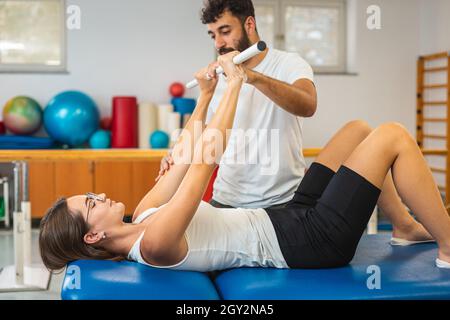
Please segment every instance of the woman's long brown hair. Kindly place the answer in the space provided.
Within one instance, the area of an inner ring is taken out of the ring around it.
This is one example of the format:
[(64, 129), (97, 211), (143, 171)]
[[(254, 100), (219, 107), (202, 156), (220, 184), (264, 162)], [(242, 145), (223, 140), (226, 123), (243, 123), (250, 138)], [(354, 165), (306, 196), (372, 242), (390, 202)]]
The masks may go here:
[(80, 212), (74, 212), (69, 209), (66, 198), (61, 198), (49, 209), (40, 224), (39, 244), (41, 256), (44, 264), (49, 270), (54, 271), (61, 270), (69, 263), (76, 260), (86, 259), (91, 260), (122, 260), (125, 258), (113, 254), (101, 248), (97, 248), (84, 242), (84, 235), (89, 232), (89, 227)]

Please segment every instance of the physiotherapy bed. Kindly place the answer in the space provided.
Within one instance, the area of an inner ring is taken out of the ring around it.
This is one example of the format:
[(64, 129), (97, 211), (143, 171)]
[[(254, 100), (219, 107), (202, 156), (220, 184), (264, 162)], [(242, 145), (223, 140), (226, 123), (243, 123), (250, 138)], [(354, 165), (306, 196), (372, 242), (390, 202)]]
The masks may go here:
[(94, 261), (82, 260), (73, 262), (68, 266), (62, 288), (62, 300), (84, 299), (98, 299), (113, 300), (122, 299), (143, 300), (257, 300), (336, 299), (354, 300), (383, 299), (450, 299), (450, 270), (438, 269), (434, 263), (437, 253), (437, 244), (424, 244), (407, 247), (393, 247), (389, 245), (390, 234), (383, 233), (376, 235), (366, 235), (361, 239), (354, 260), (347, 267), (331, 269), (307, 270), (252, 268), (240, 268), (223, 271), (213, 280), (206, 274), (198, 272), (176, 271), (149, 267), (133, 262)]

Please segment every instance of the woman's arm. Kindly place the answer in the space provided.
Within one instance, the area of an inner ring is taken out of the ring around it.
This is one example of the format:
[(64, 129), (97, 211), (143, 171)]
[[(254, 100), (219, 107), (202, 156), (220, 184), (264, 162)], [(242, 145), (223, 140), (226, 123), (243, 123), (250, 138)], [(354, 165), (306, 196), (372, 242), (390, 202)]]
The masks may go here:
[[(172, 156), (174, 160), (174, 164), (169, 172), (160, 178), (156, 184), (142, 199), (136, 208), (133, 216), (133, 220), (143, 211), (149, 208), (158, 207), (168, 202), (177, 190), (191, 163), (195, 145), (204, 129), (206, 116), (209, 104), (213, 96), (215, 88), (217, 84), (217, 80), (207, 81), (204, 77), (208, 69), (204, 68), (195, 75), (200, 85), (200, 95), (197, 104), (193, 113), (185, 127), (182, 131), (173, 149)], [(212, 66), (217, 65), (217, 63), (213, 63)]]
[(243, 83), (246, 79), (245, 73), (242, 67), (233, 65), (232, 58), (238, 53), (234, 52), (218, 58), (227, 75), (227, 88), (216, 113), (196, 144), (192, 163), (178, 189), (167, 205), (161, 208), (151, 224), (151, 231), (145, 233), (144, 240), (146, 251), (146, 255), (154, 261), (164, 261), (164, 264), (169, 264), (168, 256), (179, 257), (179, 249), (184, 239), (184, 234), (199, 205), (210, 178), (226, 146), (228, 137), (227, 132), (232, 127), (237, 106), (238, 97)]

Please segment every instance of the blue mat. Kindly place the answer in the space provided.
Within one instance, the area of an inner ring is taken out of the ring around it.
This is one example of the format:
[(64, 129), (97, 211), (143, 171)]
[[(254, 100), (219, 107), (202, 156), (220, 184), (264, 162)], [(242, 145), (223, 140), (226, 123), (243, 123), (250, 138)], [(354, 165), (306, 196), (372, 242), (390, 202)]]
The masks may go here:
[(377, 299), (450, 299), (450, 270), (438, 269), (435, 265), (437, 250), (436, 244), (425, 244), (407, 247), (393, 247), (389, 245), (390, 233), (371, 236), (363, 236), (354, 259), (349, 266), (333, 269), (308, 270), (249, 268), (234, 269), (221, 273), (213, 283), (206, 274), (195, 272), (177, 271), (148, 267), (135, 262), (89, 261), (77, 261), (70, 264), (63, 283), (62, 299), (102, 299), (113, 300), (117, 299), (186, 300), (212, 300), (216, 299), (233, 300), (290, 300), (313, 299), (323, 300), (334, 299), (356, 300)]
[(153, 268), (134, 262), (124, 261), (120, 262), (88, 260), (80, 260), (69, 265), (63, 282), (62, 295), (62, 300), (215, 300), (219, 298), (214, 286), (205, 274), (196, 272), (176, 271)]
[[(407, 247), (393, 247), (389, 245), (390, 234), (380, 234), (372, 236), (365, 236), (361, 241), (354, 259), (349, 266), (343, 268), (314, 270), (273, 270), (247, 268), (231, 270), (221, 274), (216, 280), (216, 284), (223, 299), (268, 299), (272, 300), (283, 299), (287, 300), (296, 299), (349, 299), (353, 300), (378, 299), (450, 299), (450, 270), (438, 269), (435, 265), (435, 259), (437, 255), (437, 244), (425, 244)], [(380, 278), (378, 283), (375, 272), (378, 267)]]
[(55, 146), (55, 142), (51, 138), (41, 137), (24, 136), (10, 135), (0, 135), (0, 149), (50, 149)]

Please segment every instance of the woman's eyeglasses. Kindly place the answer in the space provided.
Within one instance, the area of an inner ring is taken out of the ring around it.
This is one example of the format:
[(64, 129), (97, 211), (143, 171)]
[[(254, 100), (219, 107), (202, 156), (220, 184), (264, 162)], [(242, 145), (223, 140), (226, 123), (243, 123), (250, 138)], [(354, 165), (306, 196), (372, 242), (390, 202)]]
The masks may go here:
[(89, 192), (85, 194), (86, 196), (86, 204), (88, 209), (87, 213), (86, 222), (87, 224), (89, 216), (90, 211), (95, 205), (95, 201), (105, 202), (106, 201), (106, 197), (98, 195), (94, 193)]

